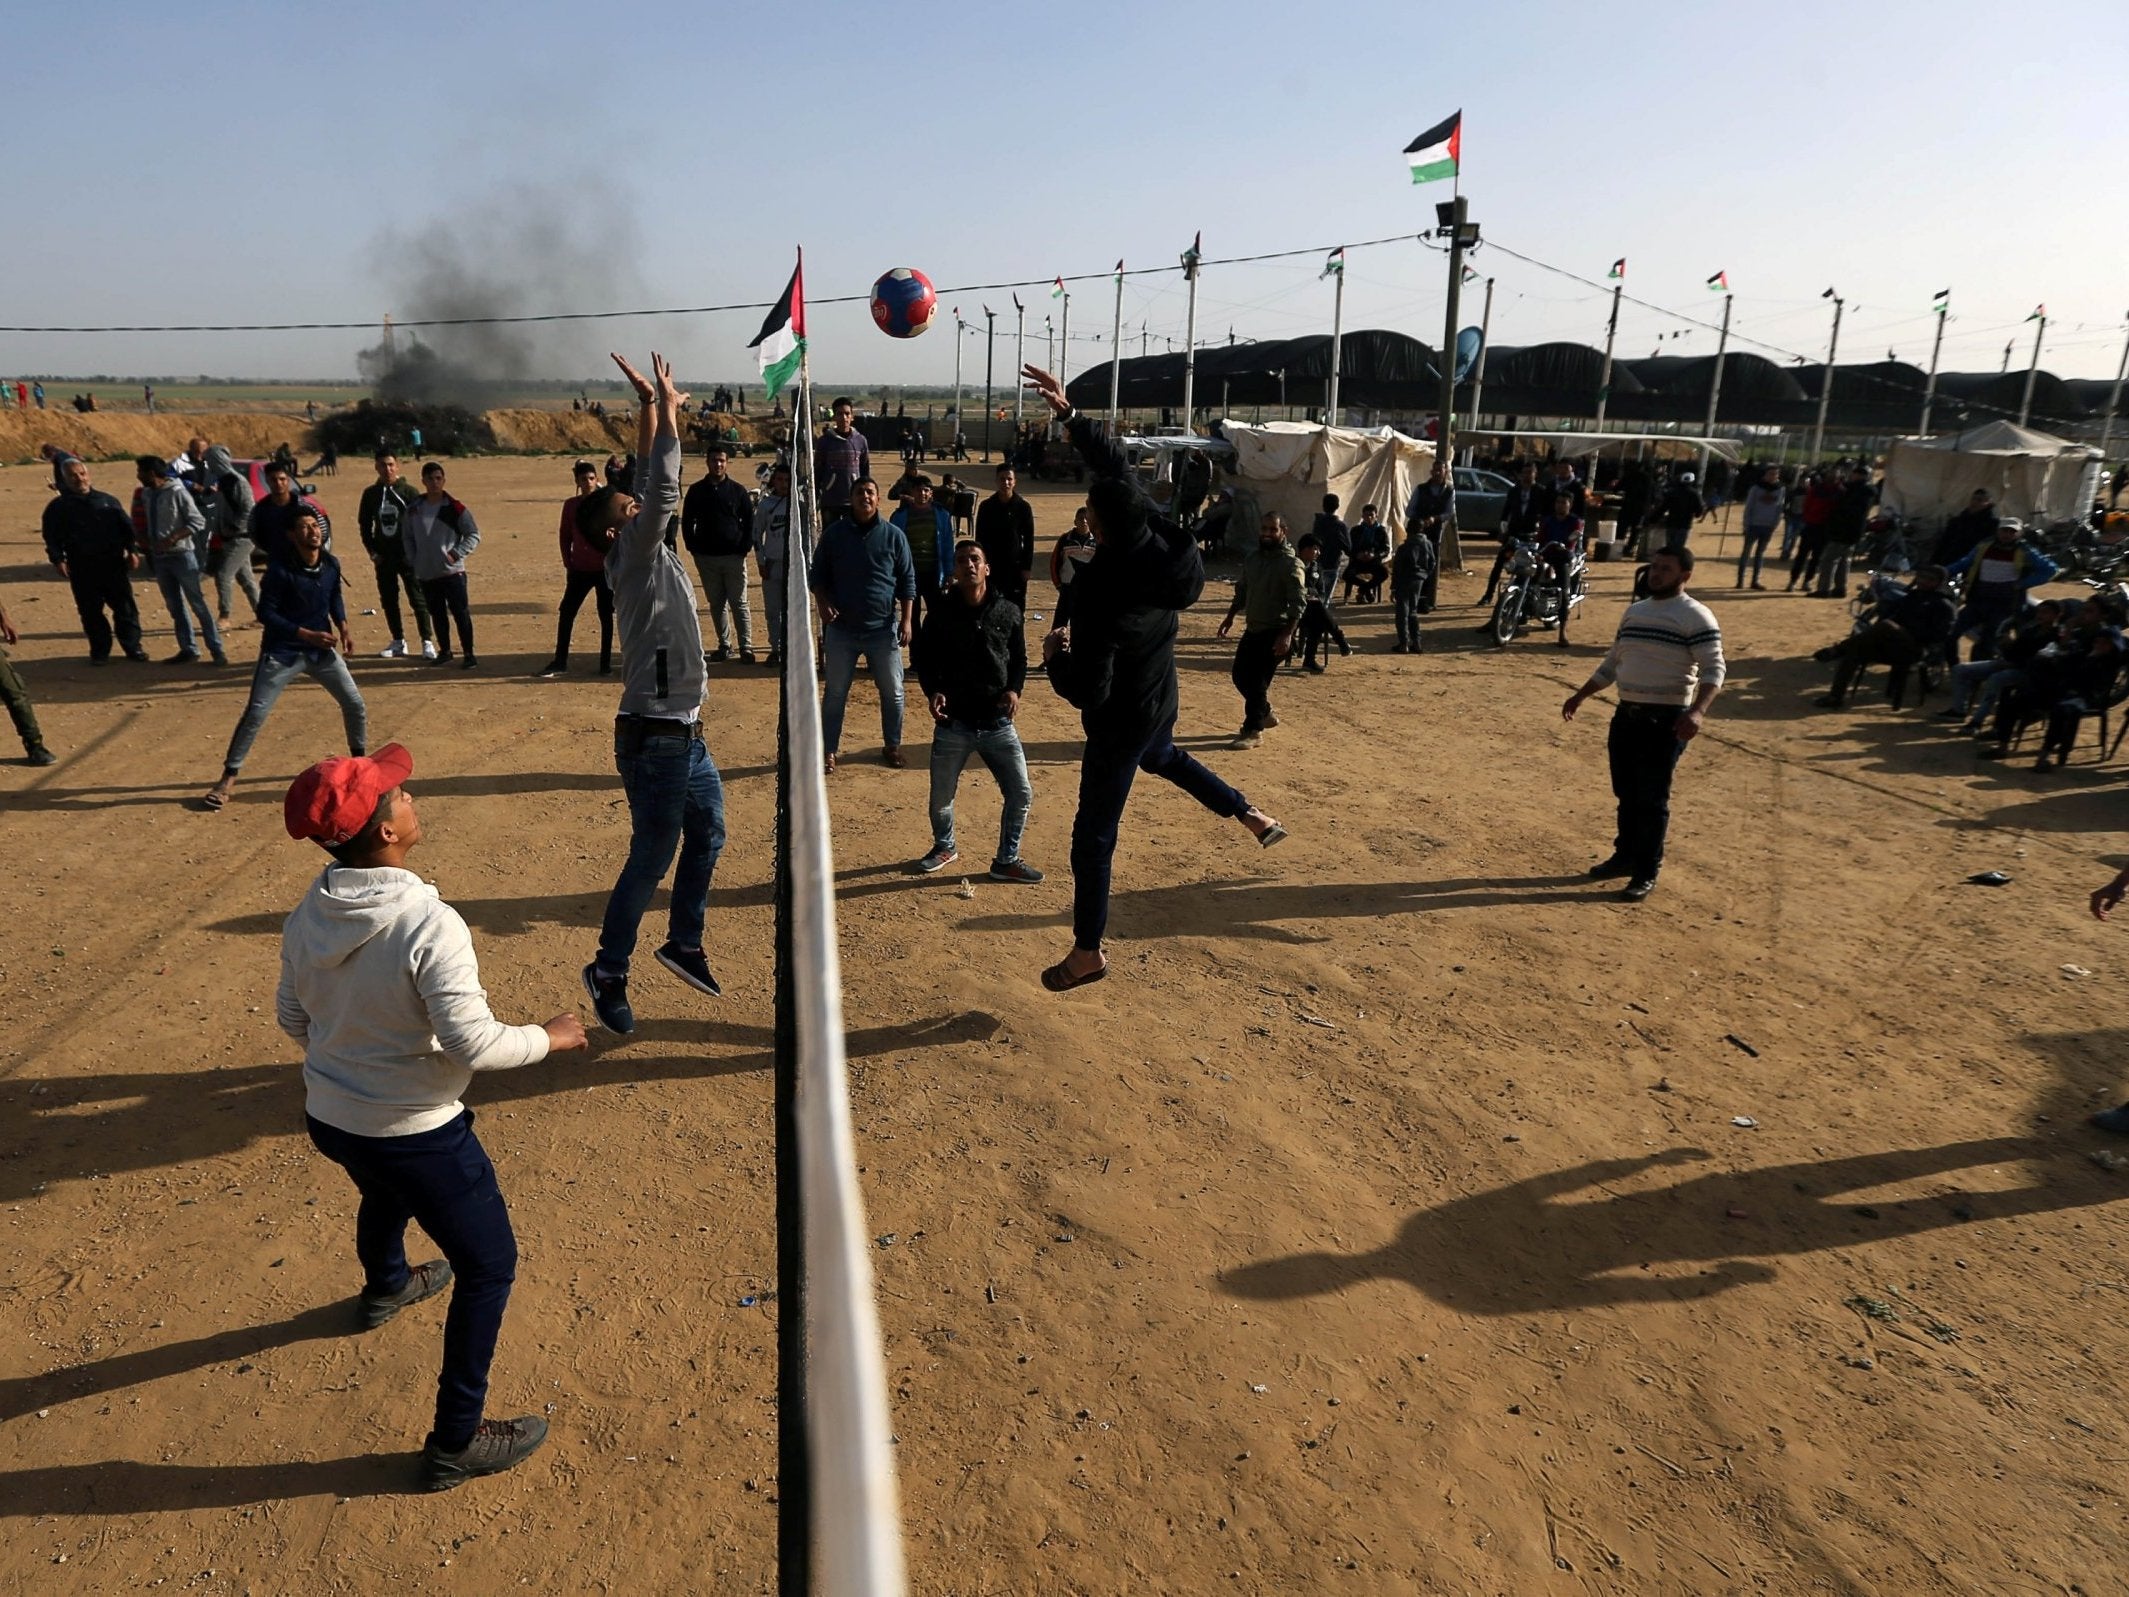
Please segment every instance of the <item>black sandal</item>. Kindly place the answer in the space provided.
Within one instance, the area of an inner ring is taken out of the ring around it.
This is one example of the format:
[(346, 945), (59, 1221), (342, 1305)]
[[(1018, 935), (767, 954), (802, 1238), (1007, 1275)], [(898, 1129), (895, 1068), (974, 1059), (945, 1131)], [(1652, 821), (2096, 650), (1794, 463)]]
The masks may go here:
[(1105, 963), (1089, 974), (1076, 976), (1069, 971), (1065, 961), (1061, 961), (1041, 972), (1041, 982), (1045, 989), (1054, 993), (1063, 993), (1101, 980), (1107, 973), (1108, 967)]

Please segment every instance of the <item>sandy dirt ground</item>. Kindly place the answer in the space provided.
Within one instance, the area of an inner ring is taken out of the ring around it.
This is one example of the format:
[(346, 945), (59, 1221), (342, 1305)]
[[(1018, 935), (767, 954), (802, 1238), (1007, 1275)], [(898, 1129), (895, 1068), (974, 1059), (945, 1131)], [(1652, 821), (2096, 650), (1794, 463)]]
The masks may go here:
[[(907, 772), (877, 762), (870, 688), (854, 694), (846, 767), (831, 780), (853, 1086), (885, 1328), (913, 1589), (924, 1593), (2091, 1593), (2124, 1587), (2125, 1174), (2080, 1119), (2122, 1091), (2124, 928), (2093, 923), (2083, 899), (2129, 852), (2119, 766), (1988, 767), (1914, 711), (1815, 712), (1837, 606), (1745, 593), (1711, 560), (1700, 576), (1731, 643), (1733, 683), (1680, 769), (1670, 863), (1655, 899), (1629, 907), (1580, 878), (1611, 838), (1601, 703), (1563, 727), (1557, 705), (1600, 653), (1622, 608), (1626, 568), (1602, 566), (1571, 650), (1538, 635), (1497, 652), (1469, 632), (1482, 571), (1447, 579), (1422, 658), (1392, 657), (1384, 608), (1349, 613), (1355, 656), (1275, 689), (1283, 724), (1253, 753), (1223, 751), (1238, 718), (1213, 590), (1184, 629), (1184, 738), (1295, 833), (1268, 854), (1170, 789), (1139, 789), (1118, 863), (1110, 980), (1061, 1000), (1034, 979), (1066, 946), (1077, 720), (1038, 682), (1022, 716), (1038, 793), (1027, 855), (1053, 875), (1036, 889), (903, 874), (927, 843), (921, 730)], [(350, 1335), (352, 1189), (303, 1137), (298, 1057), (271, 1021), (279, 923), (321, 863), (280, 829), (284, 784), (339, 736), (331, 701), (307, 681), (284, 697), (227, 812), (196, 812), (242, 702), (251, 629), (231, 670), (86, 665), (69, 600), (36, 548), (41, 473), (0, 471), (0, 575), (58, 767), (1, 767), (0, 1050), (0, 1590), (33, 1592), (768, 1591), (774, 1555), (774, 1313), (770, 1148), (773, 674), (717, 667), (707, 715), (730, 806), (710, 918), (722, 1003), (644, 973), (634, 1038), (477, 1083), (469, 1096), (513, 1207), (523, 1260), (494, 1376), (492, 1412), (547, 1412), (553, 1440), (520, 1471), (435, 1498), (407, 1494), (438, 1360), (438, 1306)], [(416, 861), (472, 924), (498, 1012), (533, 1020), (569, 1007), (626, 834), (610, 753), (611, 680), (531, 680), (551, 649), (564, 458), (462, 461), (451, 479), (487, 530), (472, 566), (480, 671), (378, 661), (380, 622), (354, 619), (375, 736), (411, 746), (429, 839)], [(964, 859), (983, 863), (998, 799), (978, 769), (961, 789)], [(323, 484), (367, 609), (350, 469)], [(1067, 499), (1042, 496), (1044, 540), (1063, 528)]]

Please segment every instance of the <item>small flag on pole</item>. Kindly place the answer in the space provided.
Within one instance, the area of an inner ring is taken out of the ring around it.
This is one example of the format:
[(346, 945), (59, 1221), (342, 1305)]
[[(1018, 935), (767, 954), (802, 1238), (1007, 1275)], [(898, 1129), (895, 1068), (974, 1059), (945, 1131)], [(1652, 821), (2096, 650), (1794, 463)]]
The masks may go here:
[(1202, 233), (1200, 229), (1194, 236), (1193, 244), (1184, 252), (1181, 261), (1187, 281), (1195, 278), (1201, 258)]
[(1016, 313), (1024, 311), (1024, 307), (1016, 291), (1012, 296), (1013, 303)]
[(1706, 279), (1706, 286), (1710, 291), (1726, 293), (1730, 291), (1726, 270), (1720, 270)]
[(793, 273), (776, 305), (772, 308), (750, 346), (758, 351), (759, 367), (765, 387), (770, 394), (776, 394), (789, 385), (797, 374), (806, 346), (801, 253)]
[(1413, 183), (1422, 184), (1456, 176), (1459, 170), (1461, 134), (1461, 112), (1459, 111), (1414, 139), (1405, 149)]
[(1934, 299), (1933, 309), (1936, 313), (1943, 314), (1947, 309), (1951, 290), (1947, 287), (1936, 292)]
[(1054, 299), (1065, 297), (1066, 291), (1061, 275), (1054, 279), (1049, 295)]
[(1116, 285), (1121, 286), (1125, 273), (1125, 261), (1120, 258), (1116, 265), (1114, 273), (1114, 281)]
[(1341, 246), (1331, 251), (1328, 256), (1319, 279), (1342, 274), (1345, 267), (1345, 248)]
[(1468, 265), (1463, 268), (1462, 283), (1467, 285), (1479, 278), (1480, 274)]
[(2046, 306), (2042, 304), (2037, 306), (2024, 320), (2029, 321), (2046, 318)]
[(1626, 259), (1622, 256), (1613, 263), (1607, 275), (1607, 280), (1616, 281), (1623, 280), (1626, 266)]

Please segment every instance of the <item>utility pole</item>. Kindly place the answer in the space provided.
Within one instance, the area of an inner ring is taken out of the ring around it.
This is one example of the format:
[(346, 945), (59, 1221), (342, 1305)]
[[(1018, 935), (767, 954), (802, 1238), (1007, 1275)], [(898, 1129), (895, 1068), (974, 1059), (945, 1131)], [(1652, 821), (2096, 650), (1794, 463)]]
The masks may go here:
[(1058, 346), (1059, 362), (1056, 372), (1061, 385), (1067, 380), (1070, 354), (1069, 346), (1070, 330), (1069, 317), (1071, 296), (1068, 290), (1063, 294)]
[(983, 430), (985, 461), (992, 459), (993, 382), (995, 339), (995, 314), (986, 304), (984, 311), (987, 326), (986, 365), (984, 396)]
[(1327, 426), (1339, 426), (1342, 353), (1342, 310), (1345, 275), (1342, 248), (1335, 272), (1332, 354), (1325, 420)]
[(1613, 352), (1624, 281), (1614, 287), (1607, 327), (1605, 350), (1602, 363), (1594, 424), (1594, 430), (1601, 433), (1604, 429), (1613, 367)]
[(1182, 400), (1182, 423), (1185, 433), (1193, 431), (1193, 412), (1195, 361), (1195, 320), (1197, 296), (1197, 283), (1202, 237), (1201, 232), (1195, 235), (1192, 247), (1182, 258), (1188, 289), (1186, 315), (1186, 340)]
[[(1710, 392), (1703, 436), (1712, 437), (1716, 421), (1723, 374), (1723, 367), (1733, 304), (1733, 295), (1726, 290), (1717, 352), (1711, 378)], [(1699, 458), (1699, 482), (1704, 486), (1707, 481), (1709, 446), (1703, 443)]]
[(1045, 320), (1046, 352), (1045, 369), (1055, 372), (1055, 332), (1054, 319), (1046, 315)]
[(2037, 324), (2032, 354), (2023, 390), (2018, 420), (2020, 427), (2027, 426), (2037, 375), (2038, 365), (2047, 322), (2047, 317), (2043, 308), (2036, 312)]
[(1822, 379), (1809, 463), (1815, 466), (1821, 454), (1831, 394), (1840, 326), (1844, 300), (1830, 287), (1821, 297), (1833, 299), (1834, 311), (1828, 357)]
[(1490, 316), (1495, 280), (1489, 276), (1485, 281), (1485, 293), (1481, 327), (1481, 344), (1472, 376), (1472, 397), (1470, 414), (1475, 425), (1480, 420), (1484, 381), (1490, 341)]
[(1016, 291), (1013, 298), (1016, 315), (1016, 342), (1015, 365), (1016, 388), (1013, 412), (1014, 437), (1018, 440), (1023, 420), (1023, 407), (1026, 385), (1020, 374), (1025, 365), (1024, 350), (1025, 322), (1024, 307)]
[(1120, 343), (1124, 269), (1124, 262), (1120, 257), (1115, 274), (1114, 318), (1112, 323), (1111, 372), (1108, 412), (1108, 429), (1112, 438), (1117, 434), (1119, 411), (1121, 348)]
[[(1436, 204), (1437, 220), (1449, 233), (1448, 279), (1445, 300), (1445, 330), (1441, 356), (1441, 388), (1435, 460), (1447, 470), (1453, 467), (1455, 379), (1455, 351), (1465, 248), (1477, 240), (1477, 227), (1468, 221), (1468, 201), (1460, 193), (1450, 202)], [(1445, 524), (1436, 554), (1441, 568), (1462, 569), (1460, 545), (1452, 516)]]
[(1948, 313), (1948, 298), (1939, 302), (1936, 308), (1936, 327), (1919, 426), (1919, 435), (1926, 437), (1929, 433), (1943, 336)]
[(2099, 444), (2103, 469), (2107, 451), (2112, 439), (2113, 425), (2122, 395), (2125, 376), (2129, 376), (2129, 338), (2125, 338), (2124, 349), (2110, 394)]
[[(954, 397), (952, 417), (952, 426), (957, 437), (964, 435), (962, 360), (964, 339), (966, 327), (955, 306), (953, 313), (956, 330)], [(953, 441), (949, 440), (947, 459), (957, 458)]]

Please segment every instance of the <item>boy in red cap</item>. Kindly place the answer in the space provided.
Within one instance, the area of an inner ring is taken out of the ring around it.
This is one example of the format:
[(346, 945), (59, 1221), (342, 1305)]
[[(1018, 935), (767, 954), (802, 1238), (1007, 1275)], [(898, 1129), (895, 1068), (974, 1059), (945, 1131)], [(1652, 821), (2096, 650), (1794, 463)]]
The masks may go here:
[[(516, 1267), (516, 1243), (495, 1174), (460, 1096), (477, 1070), (508, 1069), (587, 1045), (584, 1028), (572, 1013), (540, 1025), (504, 1026), (487, 1006), (468, 927), (404, 861), (423, 836), (414, 803), (403, 784), (413, 769), (409, 752), (393, 743), (370, 755), (328, 759), (299, 775), (284, 799), (284, 820), (291, 837), (315, 841), (334, 858), (285, 923), (276, 1019), (305, 1049), (306, 1120), (314, 1146), (344, 1168), (360, 1193), (355, 1246), (366, 1276), (357, 1319), (368, 1330), (456, 1281), (447, 1317), (434, 1423), (422, 1453), (421, 1485), (434, 1492), (510, 1468), (540, 1446), (548, 1427), (537, 1415), (502, 1421), (483, 1418), (488, 1376)], [(409, 1219), (419, 1222), (446, 1257), (409, 1267), (403, 1235)]]

